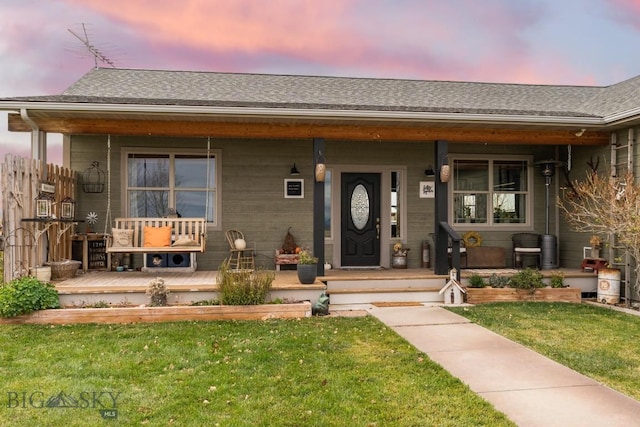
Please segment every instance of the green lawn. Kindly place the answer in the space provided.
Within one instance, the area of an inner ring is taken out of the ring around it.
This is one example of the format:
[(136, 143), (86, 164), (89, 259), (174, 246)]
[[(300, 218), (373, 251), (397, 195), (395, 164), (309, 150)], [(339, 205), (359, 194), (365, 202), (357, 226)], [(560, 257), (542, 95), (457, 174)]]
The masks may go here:
[(194, 322), (132, 325), (2, 326), (0, 338), (0, 381), (3, 400), (0, 404), (0, 426), (170, 425), (188, 426), (514, 426), (503, 415), (373, 317), (361, 318), (315, 318), (258, 322)]
[(556, 361), (617, 390), (635, 399), (640, 401), (640, 317), (601, 307), (585, 304), (553, 303), (495, 303), (479, 305), (467, 308), (457, 307), (451, 310), (468, 318), (474, 322), (522, 344)]

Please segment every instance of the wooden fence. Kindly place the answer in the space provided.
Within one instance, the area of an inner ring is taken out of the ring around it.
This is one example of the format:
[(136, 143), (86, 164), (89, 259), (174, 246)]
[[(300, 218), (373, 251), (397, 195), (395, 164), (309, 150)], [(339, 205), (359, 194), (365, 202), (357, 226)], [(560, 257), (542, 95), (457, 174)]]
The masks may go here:
[[(8, 281), (29, 274), (32, 269), (49, 261), (58, 261), (71, 258), (71, 237), (74, 227), (72, 223), (62, 223), (55, 220), (60, 217), (60, 202), (68, 197), (75, 198), (77, 177), (75, 171), (52, 164), (46, 164), (46, 180), (44, 178), (42, 162), (19, 157), (11, 154), (6, 154), (4, 163), (0, 164), (2, 201), (2, 233), (4, 249), (4, 280)], [(54, 188), (51, 217), (46, 219), (36, 218), (36, 199), (40, 193), (43, 183), (50, 184)]]

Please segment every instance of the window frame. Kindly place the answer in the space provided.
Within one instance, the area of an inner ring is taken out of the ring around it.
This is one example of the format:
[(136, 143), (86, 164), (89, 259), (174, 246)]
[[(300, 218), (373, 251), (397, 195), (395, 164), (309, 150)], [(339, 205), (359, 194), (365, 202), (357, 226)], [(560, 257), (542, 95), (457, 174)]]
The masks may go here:
[[(130, 216), (129, 193), (132, 188), (129, 184), (128, 179), (128, 160), (130, 155), (139, 155), (144, 158), (145, 155), (164, 156), (169, 156), (169, 193), (172, 195), (181, 189), (175, 186), (175, 157), (182, 155), (194, 155), (201, 156), (205, 158), (215, 159), (215, 168), (214, 186), (203, 190), (211, 192), (214, 192), (213, 203), (214, 203), (213, 210), (214, 213), (212, 221), (207, 221), (207, 229), (212, 230), (221, 230), (222, 198), (222, 190), (221, 186), (222, 172), (222, 149), (214, 149), (182, 148), (138, 147), (123, 147), (121, 153), (121, 177), (122, 187), (121, 202), (122, 210), (128, 218)], [(173, 202), (173, 197), (170, 196), (170, 202)], [(189, 188), (189, 191), (194, 191), (194, 188)]]
[[(448, 199), (448, 203), (450, 207), (448, 214), (448, 222), (457, 229), (468, 230), (485, 230), (498, 228), (508, 230), (516, 229), (521, 230), (528, 230), (532, 229), (534, 222), (534, 177), (533, 156), (527, 155), (469, 155), (459, 154), (453, 155), (449, 154), (449, 163), (452, 169), (451, 179), (449, 183)], [(488, 207), (487, 218), (487, 223), (465, 223), (455, 222), (455, 214), (454, 203), (456, 194), (462, 194), (469, 193), (469, 191), (455, 191), (455, 181), (456, 177), (455, 160), (472, 161), (484, 161), (488, 162), (488, 191), (479, 191), (476, 193), (486, 194)], [(495, 191), (493, 183), (495, 162), (505, 162), (503, 161), (526, 162), (527, 176), (527, 191), (501, 192)], [(495, 194), (506, 194), (524, 194), (527, 201), (527, 205), (525, 210), (526, 220), (524, 223), (502, 223), (494, 222), (493, 211), (493, 202)]]

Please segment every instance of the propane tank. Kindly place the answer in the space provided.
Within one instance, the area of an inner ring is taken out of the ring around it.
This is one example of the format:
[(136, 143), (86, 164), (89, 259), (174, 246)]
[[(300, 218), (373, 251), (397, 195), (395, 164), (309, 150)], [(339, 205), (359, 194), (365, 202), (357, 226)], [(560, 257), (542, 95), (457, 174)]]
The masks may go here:
[(427, 240), (423, 240), (422, 243), (422, 267), (425, 268), (430, 268), (430, 246)]

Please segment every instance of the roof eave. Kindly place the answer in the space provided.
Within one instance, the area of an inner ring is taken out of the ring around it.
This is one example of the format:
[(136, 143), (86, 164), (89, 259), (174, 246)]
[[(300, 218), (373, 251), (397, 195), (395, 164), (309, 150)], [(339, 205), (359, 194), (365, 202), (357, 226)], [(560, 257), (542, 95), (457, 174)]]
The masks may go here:
[[(138, 115), (166, 115), (268, 118), (288, 119), (365, 120), (395, 121), (402, 122), (465, 123), (539, 125), (547, 125), (572, 127), (579, 126), (595, 127), (607, 125), (609, 118), (581, 116), (478, 113), (448, 112), (434, 112), (328, 109), (311, 109), (276, 107), (232, 107), (130, 104), (113, 104), (11, 101), (0, 101), (0, 110), (18, 114), (23, 109), (33, 112), (57, 112), (112, 113)], [(640, 109), (633, 114), (640, 114)]]

